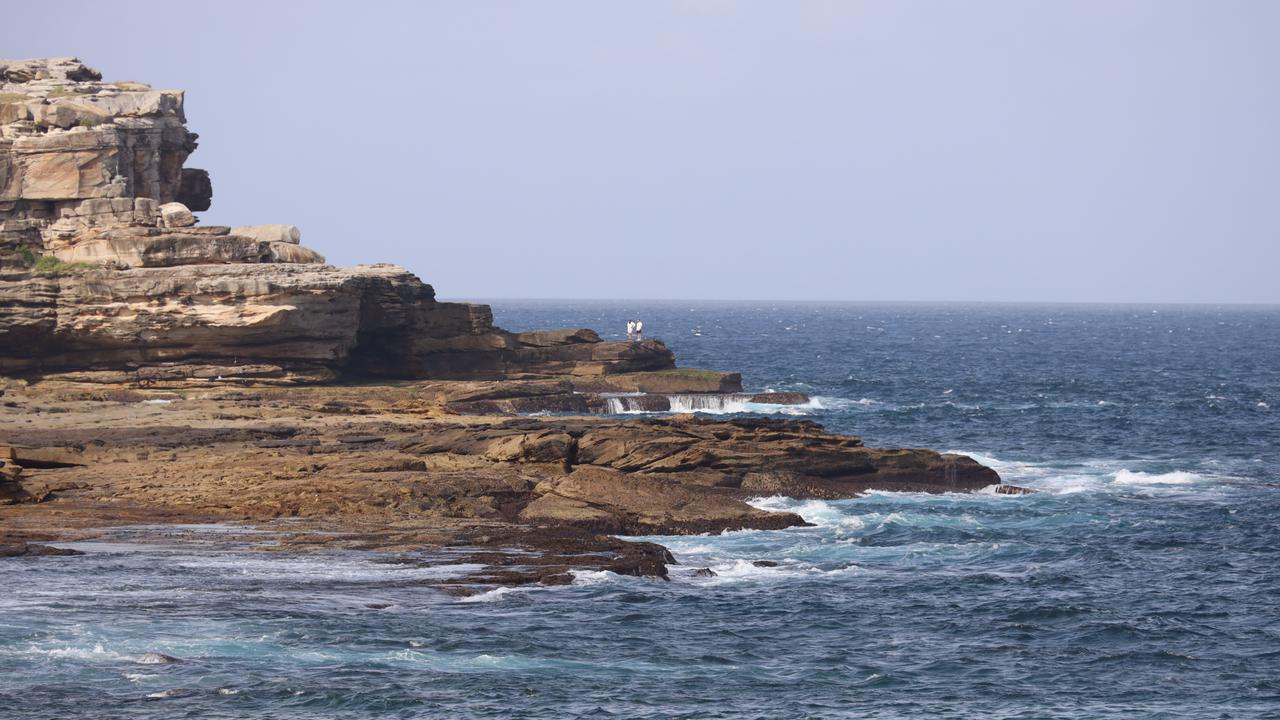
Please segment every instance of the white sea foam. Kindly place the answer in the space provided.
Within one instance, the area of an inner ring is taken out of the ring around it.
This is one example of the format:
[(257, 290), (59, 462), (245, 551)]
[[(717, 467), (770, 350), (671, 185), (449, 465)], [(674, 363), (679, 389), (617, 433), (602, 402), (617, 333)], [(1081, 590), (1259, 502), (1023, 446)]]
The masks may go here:
[(36, 645), (28, 646), (27, 654), (42, 655), (53, 658), (62, 658), (92, 661), (133, 661), (132, 657), (104, 648), (103, 644), (99, 643), (90, 648), (70, 646), (43, 648)]
[(516, 590), (509, 587), (498, 587), (478, 594), (460, 598), (457, 602), (466, 603), (483, 603), (492, 602), (500, 600), (506, 596), (513, 594)]
[[(852, 399), (826, 396), (814, 396), (808, 405), (821, 410), (840, 410), (856, 408), (870, 408), (884, 405), (883, 401), (867, 398)], [(796, 407), (807, 407), (804, 405)]]
[(621, 575), (608, 571), (582, 570), (570, 570), (570, 574), (574, 577), (573, 585), (586, 586), (617, 582), (623, 579)]
[(860, 518), (849, 516), (831, 502), (816, 499), (798, 500), (784, 496), (773, 496), (748, 499), (747, 503), (759, 509), (777, 512), (790, 512), (801, 516), (805, 521), (815, 525), (829, 527), (841, 526), (853, 521), (858, 527), (862, 527)]
[(1132, 471), (1125, 469), (1121, 469), (1114, 474), (1114, 481), (1119, 484), (1130, 485), (1186, 485), (1195, 483), (1207, 479), (1202, 476), (1187, 471), (1175, 471), (1164, 473), (1151, 473)]
[[(897, 504), (905, 500), (923, 503), (950, 502), (976, 499), (980, 502), (989, 502), (993, 495), (909, 493), (882, 491), (869, 491), (863, 499), (849, 501), (797, 500), (780, 496), (749, 499), (748, 503), (760, 509), (796, 513), (809, 523), (820, 528), (834, 529), (843, 533), (878, 530), (891, 526), (918, 528), (964, 527), (980, 527), (979, 521), (971, 514), (939, 514), (931, 512), (913, 512), (898, 510), (886, 513), (874, 511), (875, 505), (868, 505), (869, 499), (882, 498)], [(873, 510), (869, 512), (850, 512), (856, 510)]]
[[(780, 563), (775, 566), (758, 566), (751, 560), (739, 558), (711, 558), (693, 558), (686, 567), (674, 573), (675, 579), (686, 581), (701, 585), (715, 585), (738, 584), (746, 582), (783, 582), (800, 576), (820, 574), (822, 571), (810, 565), (794, 563)], [(699, 568), (694, 565), (702, 565), (716, 574), (710, 576), (697, 575)]]
[[(1097, 459), (1083, 460), (1066, 466), (1030, 462), (1008, 461), (981, 453), (954, 450), (996, 470), (1004, 482), (1027, 487), (1053, 495), (1066, 495), (1087, 492), (1132, 492), (1134, 487), (1144, 487), (1157, 492), (1163, 486), (1170, 487), (1209, 483), (1215, 480), (1230, 479), (1225, 476), (1209, 475), (1183, 470), (1156, 472), (1134, 470), (1124, 466), (1124, 461)], [(1022, 497), (1035, 498), (1031, 496), (999, 496), (1006, 498)]]

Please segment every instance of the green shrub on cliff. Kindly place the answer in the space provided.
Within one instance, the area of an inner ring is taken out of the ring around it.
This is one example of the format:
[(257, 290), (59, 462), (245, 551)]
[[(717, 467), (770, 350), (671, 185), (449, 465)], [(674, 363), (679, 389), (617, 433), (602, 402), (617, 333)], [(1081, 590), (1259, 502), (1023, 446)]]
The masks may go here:
[(95, 264), (80, 262), (65, 262), (54, 256), (45, 255), (39, 258), (31, 269), (35, 274), (54, 277), (77, 273), (95, 268)]

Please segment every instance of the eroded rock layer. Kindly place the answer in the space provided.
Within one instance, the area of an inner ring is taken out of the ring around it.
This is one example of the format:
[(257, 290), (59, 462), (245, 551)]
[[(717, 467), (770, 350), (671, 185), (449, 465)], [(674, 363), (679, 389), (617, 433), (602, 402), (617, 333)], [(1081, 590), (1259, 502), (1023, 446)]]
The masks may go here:
[(103, 82), (101, 73), (72, 58), (0, 62), (0, 373), (30, 376), (59, 376), (98, 382), (314, 382), (346, 377), (455, 378), (590, 378), (644, 372), (619, 386), (675, 384), (685, 391), (740, 390), (740, 378), (724, 373), (673, 375), (674, 357), (660, 342), (606, 343), (588, 329), (512, 334), (494, 326), (487, 306), (436, 302), (432, 288), (401, 267), (384, 265), (331, 268), (320, 255), (300, 245), (301, 232), (293, 225), (201, 226), (193, 212), (209, 209), (213, 190), (207, 172), (183, 167), (198, 138), (186, 128), (183, 91), (154, 89), (138, 82)]

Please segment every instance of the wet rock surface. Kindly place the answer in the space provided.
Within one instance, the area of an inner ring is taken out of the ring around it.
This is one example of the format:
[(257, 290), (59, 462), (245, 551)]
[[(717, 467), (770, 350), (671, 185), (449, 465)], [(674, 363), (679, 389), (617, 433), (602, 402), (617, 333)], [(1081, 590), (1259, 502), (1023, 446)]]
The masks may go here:
[[(968, 458), (922, 450), (865, 448), (857, 438), (830, 434), (812, 422), (753, 419), (717, 421), (685, 416), (622, 421), (591, 416), (511, 418), (457, 415), (446, 406), (444, 382), (295, 387), (103, 390), (100, 385), (47, 381), (37, 384), (9, 383), (0, 406), (0, 458), (17, 471), (4, 485), (32, 497), (23, 503), (0, 506), (8, 544), (89, 538), (108, 526), (214, 522), (252, 525), (284, 550), (351, 548), (402, 552), (427, 548), (467, 548), (461, 558), (487, 568), (455, 585), (568, 582), (574, 570), (597, 569), (662, 578), (671, 559), (659, 545), (621, 541), (611, 535), (713, 533), (742, 528), (778, 529), (804, 524), (800, 516), (752, 508), (745, 500), (762, 495), (832, 498), (852, 497), (869, 488), (946, 492), (974, 490), (999, 483), (998, 475)], [(495, 392), (493, 384), (475, 383), (471, 392)]]

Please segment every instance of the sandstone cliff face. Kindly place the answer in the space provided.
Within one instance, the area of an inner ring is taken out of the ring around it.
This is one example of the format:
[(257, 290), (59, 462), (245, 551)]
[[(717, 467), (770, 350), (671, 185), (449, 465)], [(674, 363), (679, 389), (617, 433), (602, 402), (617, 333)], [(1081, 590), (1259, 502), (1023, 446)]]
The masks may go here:
[(137, 82), (103, 82), (101, 73), (72, 58), (0, 62), (0, 373), (110, 382), (179, 383), (198, 380), (322, 381), (344, 376), (480, 379), (600, 376), (675, 368), (673, 355), (660, 343), (603, 343), (591, 330), (511, 334), (493, 326), (487, 306), (436, 302), (433, 289), (405, 269), (387, 264), (340, 269), (325, 265), (322, 256), (300, 245), (301, 232), (292, 225), (201, 226), (193, 212), (209, 209), (213, 189), (206, 171), (183, 167), (198, 138), (186, 128), (183, 91), (156, 90)]
[(98, 227), (156, 226), (161, 205), (178, 201), (195, 210), (208, 209), (212, 192), (205, 171), (182, 167), (197, 145), (197, 136), (185, 127), (183, 91), (154, 90), (141, 82), (103, 83), (101, 73), (70, 57), (48, 60), (0, 61), (0, 214), (0, 250), (61, 253)]
[(346, 376), (376, 377), (499, 378), (598, 374), (674, 366), (673, 354), (659, 343), (574, 342), (550, 347), (525, 345), (521, 336), (495, 328), (487, 306), (436, 302), (432, 288), (404, 269), (393, 265), (364, 265), (342, 269), (329, 266), (232, 264), (114, 270), (96, 269), (59, 276), (0, 276), (0, 373), (54, 375), (82, 381), (155, 383), (205, 379), (318, 382)]

